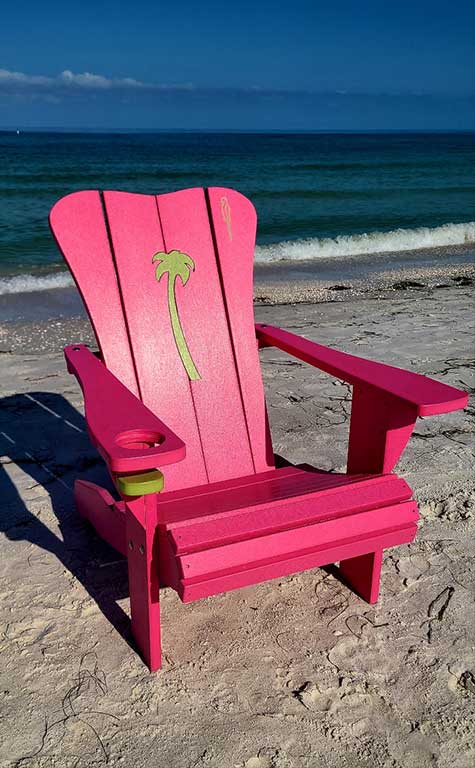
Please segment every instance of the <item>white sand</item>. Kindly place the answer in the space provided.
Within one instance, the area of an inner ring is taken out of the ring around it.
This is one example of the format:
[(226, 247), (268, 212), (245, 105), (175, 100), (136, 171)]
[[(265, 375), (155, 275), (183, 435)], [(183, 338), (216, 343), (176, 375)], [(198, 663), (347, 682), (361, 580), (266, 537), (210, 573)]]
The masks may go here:
[[(169, 589), (162, 594), (164, 669), (151, 676), (129, 644), (126, 565), (75, 516), (70, 489), (75, 476), (95, 478), (103, 471), (83, 431), (81, 394), (73, 378), (66, 374), (59, 344), (83, 340), (89, 334), (83, 321), (71, 320), (41, 325), (0, 327), (1, 390), (0, 431), (4, 431), (0, 474), (2, 535), (0, 539), (1, 598), (0, 759), (2, 766), (79, 768), (104, 765), (140, 768), (296, 768), (468, 768), (474, 764), (474, 547), (473, 409), (420, 421), (398, 470), (412, 486), (421, 505), (422, 519), (416, 542), (385, 553), (380, 604), (371, 608), (321, 569), (186, 605)], [(257, 307), (257, 320), (271, 322), (348, 351), (414, 369), (468, 390), (473, 384), (473, 296), (469, 287), (401, 293), (328, 304)], [(347, 386), (269, 349), (261, 355), (276, 451), (290, 459), (342, 471), (351, 395)]]

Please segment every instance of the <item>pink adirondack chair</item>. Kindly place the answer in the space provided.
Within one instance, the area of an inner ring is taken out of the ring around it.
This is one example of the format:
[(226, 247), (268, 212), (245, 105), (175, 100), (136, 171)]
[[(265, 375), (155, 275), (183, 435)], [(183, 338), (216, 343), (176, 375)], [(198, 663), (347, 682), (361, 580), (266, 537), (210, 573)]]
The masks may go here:
[[(105, 488), (77, 479), (74, 492), (78, 510), (112, 546), (128, 558), (132, 632), (150, 670), (161, 667), (159, 587), (172, 587), (185, 602), (310, 568), (338, 562), (342, 579), (367, 602), (377, 602), (383, 549), (414, 540), (419, 512), (407, 482), (391, 473), (410, 436), (417, 418), (465, 407), (467, 394), (426, 377), (327, 348), (270, 325), (254, 325), (252, 279), (256, 218), (252, 203), (236, 191), (222, 188), (196, 189), (155, 196), (115, 192), (83, 191), (66, 196), (55, 205), (50, 216), (51, 229), (77, 283), (96, 334), (100, 357), (81, 344), (65, 348), (68, 371), (76, 375), (84, 393), (86, 419), (91, 439), (106, 462), (121, 499), (116, 501)], [(257, 348), (274, 346), (353, 385), (347, 474), (331, 474), (304, 465), (275, 467)]]

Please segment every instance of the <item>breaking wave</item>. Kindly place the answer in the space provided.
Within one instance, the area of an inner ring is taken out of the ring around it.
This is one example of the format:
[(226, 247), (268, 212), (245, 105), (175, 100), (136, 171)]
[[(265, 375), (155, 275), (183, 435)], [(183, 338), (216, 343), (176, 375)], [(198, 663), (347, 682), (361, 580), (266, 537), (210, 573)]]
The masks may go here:
[[(269, 263), (287, 260), (292, 261), (299, 261), (339, 257), (352, 257), (360, 255), (390, 252), (398, 252), (475, 243), (475, 221), (461, 224), (450, 223), (434, 228), (423, 227), (411, 229), (398, 229), (394, 231), (352, 235), (343, 235), (332, 238), (314, 238), (286, 241), (256, 247), (254, 260), (258, 263)], [(35, 292), (68, 287), (73, 285), (73, 280), (67, 272), (57, 272), (49, 275), (18, 275), (0, 278), (0, 295)]]
[(296, 261), (392, 252), (410, 251), (429, 248), (475, 243), (475, 221), (466, 223), (458, 224), (448, 223), (434, 228), (422, 227), (411, 229), (398, 229), (387, 232), (380, 231), (362, 234), (343, 235), (332, 238), (311, 238), (292, 241), (287, 241), (256, 247), (255, 260), (259, 263), (269, 263), (284, 260)]
[(37, 276), (29, 274), (25, 275), (17, 275), (0, 279), (0, 295), (10, 294), (25, 293), (68, 287), (73, 285), (73, 281), (69, 274), (64, 272), (49, 275)]

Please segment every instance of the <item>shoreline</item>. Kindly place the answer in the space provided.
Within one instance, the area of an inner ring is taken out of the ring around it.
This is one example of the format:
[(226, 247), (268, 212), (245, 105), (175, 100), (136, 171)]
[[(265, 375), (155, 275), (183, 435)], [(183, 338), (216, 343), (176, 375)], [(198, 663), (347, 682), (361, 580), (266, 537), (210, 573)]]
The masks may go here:
[[(286, 304), (342, 301), (351, 298), (368, 297), (388, 292), (429, 289), (461, 285), (471, 285), (475, 280), (475, 242), (465, 245), (353, 256), (322, 258), (305, 261), (279, 261), (266, 264), (256, 263), (254, 269), (254, 304)], [(75, 285), (0, 294), (0, 325), (21, 322), (46, 322), (52, 320), (79, 318), (87, 316)], [(66, 269), (53, 273), (68, 276)]]
[(401, 266), (381, 271), (357, 278), (343, 279), (336, 280), (316, 278), (309, 275), (285, 279), (256, 279), (254, 287), (254, 304), (270, 304), (274, 305), (308, 303), (324, 303), (354, 299), (373, 298), (379, 296), (388, 298), (399, 292), (427, 290), (473, 285), (475, 281), (475, 264), (455, 264), (448, 266), (429, 266), (409, 267)]
[[(445, 282), (440, 282), (440, 275), (432, 269), (428, 274), (403, 272), (387, 273), (379, 286), (366, 287), (362, 285), (352, 287), (340, 285), (327, 286), (310, 282), (304, 283), (266, 284), (255, 286), (254, 308), (257, 320), (261, 311), (281, 309), (286, 314), (286, 307), (308, 307), (309, 312), (317, 311), (322, 317), (331, 312), (331, 307), (345, 305), (348, 309), (343, 311), (365, 314), (367, 304), (387, 305), (387, 314), (391, 313), (397, 303), (408, 301), (413, 304), (435, 300), (455, 302), (472, 297), (475, 280), (475, 266), (454, 268), (450, 277), (445, 273)], [(5, 308), (0, 300), (0, 355), (19, 354), (35, 354), (61, 352), (66, 345), (73, 343), (85, 343), (97, 347), (95, 336), (77, 290), (71, 289), (57, 289), (55, 308), (57, 313), (54, 317), (47, 317), (50, 306), (43, 303), (30, 305), (28, 315), (4, 318)], [(41, 292), (37, 300), (41, 302), (48, 301), (47, 292)]]

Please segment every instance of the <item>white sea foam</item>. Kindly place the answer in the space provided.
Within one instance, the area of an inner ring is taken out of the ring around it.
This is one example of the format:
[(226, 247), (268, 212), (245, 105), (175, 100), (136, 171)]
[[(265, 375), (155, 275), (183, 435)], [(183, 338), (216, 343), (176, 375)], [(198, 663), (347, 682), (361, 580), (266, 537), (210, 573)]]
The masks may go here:
[[(349, 257), (367, 254), (375, 254), (387, 252), (398, 252), (437, 247), (475, 243), (475, 221), (462, 224), (449, 223), (435, 228), (400, 229), (387, 232), (375, 232), (357, 235), (344, 235), (333, 238), (313, 238), (290, 241), (285, 241), (263, 246), (256, 246), (255, 259), (257, 263), (271, 263), (285, 260), (298, 261), (338, 257)], [(66, 271), (53, 274), (38, 276), (29, 274), (0, 278), (0, 295), (34, 292), (73, 286), (73, 280)]]
[(65, 272), (41, 276), (37, 276), (29, 274), (10, 277), (0, 279), (0, 295), (10, 294), (25, 293), (36, 291), (41, 291), (66, 287), (73, 285), (73, 281), (70, 275)]
[(284, 260), (296, 261), (379, 253), (409, 251), (428, 248), (475, 243), (475, 221), (461, 224), (448, 223), (434, 228), (423, 227), (412, 229), (399, 229), (387, 232), (375, 232), (353, 235), (343, 235), (333, 238), (313, 238), (282, 242), (256, 247), (255, 260), (259, 263), (269, 263)]

